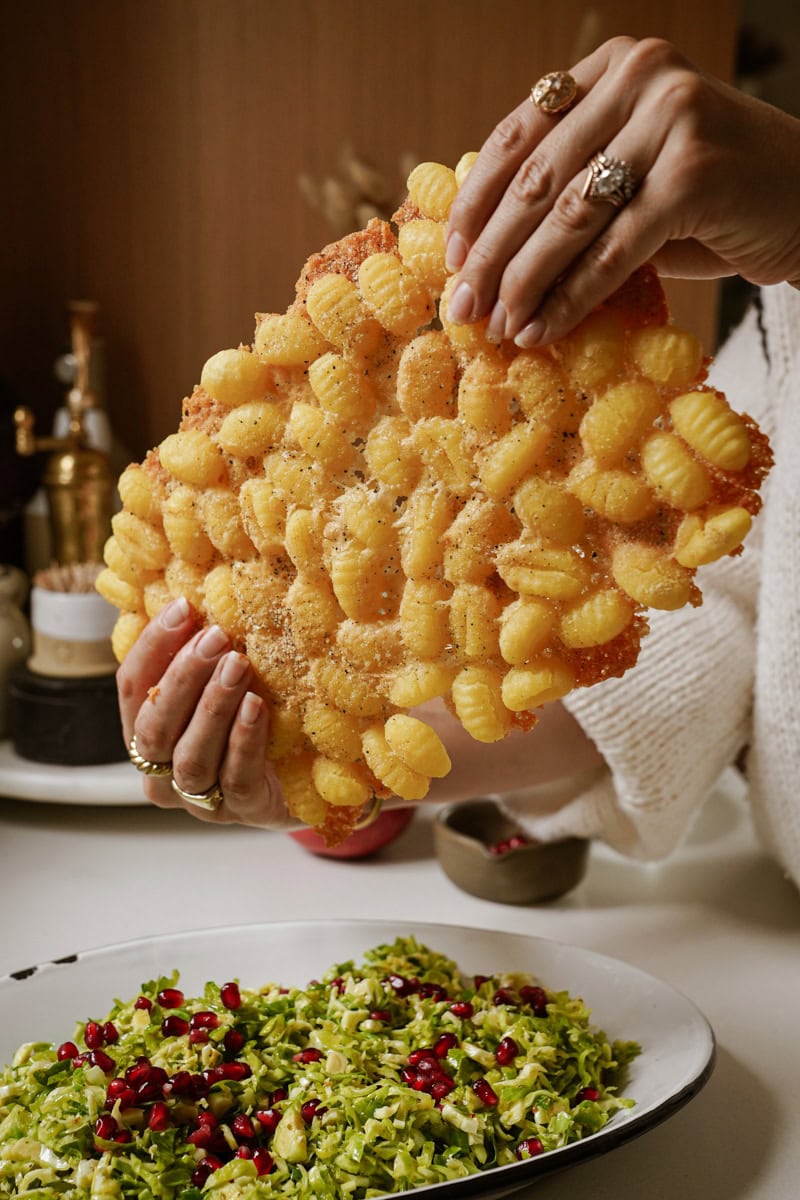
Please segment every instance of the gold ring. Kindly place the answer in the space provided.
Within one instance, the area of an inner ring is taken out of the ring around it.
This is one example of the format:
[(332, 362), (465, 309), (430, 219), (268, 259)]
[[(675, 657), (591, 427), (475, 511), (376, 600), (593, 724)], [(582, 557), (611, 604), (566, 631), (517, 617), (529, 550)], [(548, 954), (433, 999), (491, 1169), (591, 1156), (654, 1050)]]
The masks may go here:
[(182, 789), (173, 778), (171, 782), (173, 791), (185, 802), (210, 812), (216, 811), (224, 800), (223, 794), (219, 782), (215, 783), (205, 791), (200, 793), (190, 793)]
[(611, 157), (603, 153), (598, 153), (591, 158), (588, 164), (588, 173), (582, 192), (583, 198), (609, 203), (616, 208), (622, 208), (633, 196), (636, 184), (631, 164), (624, 160)]
[(549, 115), (554, 115), (564, 112), (571, 107), (577, 97), (577, 82), (569, 72), (563, 71), (555, 71), (543, 75), (531, 89), (530, 98), (533, 104), (542, 111)]
[(354, 830), (361, 830), (372, 824), (380, 814), (382, 807), (382, 798), (376, 794), (373, 798), (370, 809), (357, 821), (353, 827)]
[(172, 775), (172, 762), (159, 763), (148, 760), (139, 753), (135, 735), (131, 738), (128, 748), (128, 756), (137, 770), (149, 776), (158, 777), (166, 777)]

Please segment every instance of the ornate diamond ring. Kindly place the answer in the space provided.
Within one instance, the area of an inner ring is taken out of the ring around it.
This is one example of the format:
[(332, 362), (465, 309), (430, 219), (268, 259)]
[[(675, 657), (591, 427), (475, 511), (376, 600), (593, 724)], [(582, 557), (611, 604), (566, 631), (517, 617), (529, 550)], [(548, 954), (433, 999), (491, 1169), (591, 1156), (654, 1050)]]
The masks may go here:
[(629, 202), (634, 193), (636, 185), (631, 165), (624, 160), (611, 157), (603, 153), (598, 153), (591, 158), (588, 164), (588, 172), (582, 193), (584, 198), (609, 203), (619, 209)]
[(577, 97), (577, 82), (569, 72), (563, 71), (556, 71), (548, 73), (541, 77), (531, 90), (530, 97), (535, 106), (550, 116), (564, 112), (571, 107)]

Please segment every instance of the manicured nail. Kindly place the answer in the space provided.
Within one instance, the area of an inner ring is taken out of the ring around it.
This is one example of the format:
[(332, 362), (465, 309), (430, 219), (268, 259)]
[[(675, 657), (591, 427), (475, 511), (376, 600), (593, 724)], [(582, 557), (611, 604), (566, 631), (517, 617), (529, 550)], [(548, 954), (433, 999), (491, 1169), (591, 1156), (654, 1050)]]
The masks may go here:
[(184, 623), (189, 614), (189, 605), (187, 600), (183, 597), (179, 597), (166, 606), (161, 613), (161, 623), (165, 628), (173, 630), (179, 627)]
[(458, 232), (454, 231), (447, 238), (445, 260), (447, 269), (452, 273), (459, 271), (466, 260), (468, 253), (468, 248), (465, 240)]
[(505, 307), (502, 301), (498, 300), (492, 311), (486, 331), (485, 335), (490, 342), (498, 344), (503, 340), (505, 334), (507, 315)]
[(221, 651), (228, 646), (228, 637), (222, 628), (217, 625), (211, 625), (201, 636), (197, 643), (196, 648), (201, 657), (211, 660), (219, 655)]
[(251, 692), (247, 692), (244, 697), (240, 706), (239, 713), (240, 722), (246, 725), (254, 725), (258, 720), (261, 714), (263, 706), (263, 702), (259, 696)]
[(514, 344), (523, 349), (531, 348), (537, 345), (540, 341), (545, 330), (545, 322), (537, 318), (530, 322), (514, 337)]
[(460, 323), (468, 321), (471, 317), (474, 309), (475, 301), (474, 293), (470, 285), (463, 280), (455, 288), (447, 305), (447, 318), (454, 323)]
[(244, 656), (232, 651), (225, 657), (220, 673), (220, 681), (223, 686), (231, 688), (238, 684), (242, 679), (248, 667), (248, 661)]

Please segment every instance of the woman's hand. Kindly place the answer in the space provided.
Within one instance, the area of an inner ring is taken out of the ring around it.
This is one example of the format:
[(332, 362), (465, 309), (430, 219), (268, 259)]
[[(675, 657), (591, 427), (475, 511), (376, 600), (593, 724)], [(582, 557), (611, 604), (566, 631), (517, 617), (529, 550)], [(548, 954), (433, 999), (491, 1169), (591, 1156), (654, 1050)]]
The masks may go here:
[(219, 783), (224, 799), (215, 813), (183, 801), (172, 788), (170, 778), (142, 775), (147, 798), (159, 807), (181, 807), (199, 819), (278, 828), (297, 826), (283, 803), (279, 783), (265, 756), (268, 722), (267, 708), (262, 698), (249, 688), (255, 681), (248, 659), (230, 649), (229, 638), (217, 625), (197, 631), (197, 618), (185, 600), (175, 600), (153, 619), (126, 657), (116, 676), (125, 744), (135, 735), (137, 748), (142, 757), (156, 763), (171, 762), (173, 778), (184, 791), (198, 795)]
[[(664, 276), (716, 277), (738, 273), (757, 285), (800, 280), (800, 121), (695, 70), (668, 42), (621, 37), (609, 41), (571, 70), (579, 88), (576, 103), (563, 115), (547, 115), (527, 99), (492, 132), (454, 202), (448, 225), (447, 266), (460, 274), (447, 312), (452, 320), (467, 322), (490, 315), (489, 334), (496, 342), (509, 337), (525, 348), (563, 337), (644, 262), (650, 260)], [(582, 196), (589, 161), (598, 151), (630, 164), (638, 188), (623, 208)]]

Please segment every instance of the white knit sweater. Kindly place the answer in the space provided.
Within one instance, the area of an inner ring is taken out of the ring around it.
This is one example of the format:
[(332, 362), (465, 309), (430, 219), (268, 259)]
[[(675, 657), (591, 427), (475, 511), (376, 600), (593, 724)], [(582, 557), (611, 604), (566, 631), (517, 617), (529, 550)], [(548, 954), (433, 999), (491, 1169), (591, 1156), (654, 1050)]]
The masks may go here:
[(701, 568), (697, 577), (705, 599), (701, 607), (650, 613), (651, 633), (644, 641), (638, 665), (626, 675), (571, 694), (564, 703), (602, 753), (609, 769), (543, 811), (521, 792), (503, 801), (528, 832), (549, 841), (574, 833), (604, 840), (625, 854), (649, 860), (665, 856), (678, 844), (723, 768), (746, 746), (749, 794), (757, 828), (765, 845), (800, 884), (800, 293), (785, 285), (762, 290), (760, 315), (755, 306), (721, 350), (709, 380), (724, 392), (734, 408), (751, 414), (771, 439), (776, 462), (764, 489), (765, 503), (741, 555)]

